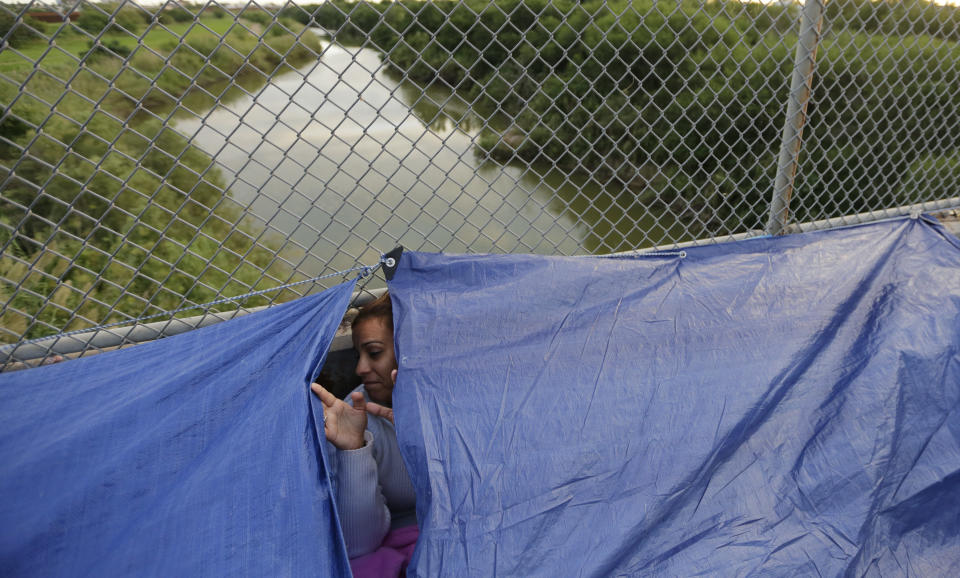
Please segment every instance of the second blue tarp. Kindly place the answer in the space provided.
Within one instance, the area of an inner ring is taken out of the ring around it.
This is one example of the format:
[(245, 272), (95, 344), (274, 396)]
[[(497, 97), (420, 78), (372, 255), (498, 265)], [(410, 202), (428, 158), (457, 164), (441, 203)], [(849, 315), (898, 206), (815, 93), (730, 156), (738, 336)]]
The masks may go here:
[(831, 231), (689, 249), (686, 254), (625, 258), (580, 258), (404, 254), (391, 288), (394, 300), (400, 377), (394, 395), (398, 435), (417, 489), (421, 537), (410, 573), (417, 576), (810, 575), (960, 575), (960, 251), (957, 240), (926, 218), (898, 220)]

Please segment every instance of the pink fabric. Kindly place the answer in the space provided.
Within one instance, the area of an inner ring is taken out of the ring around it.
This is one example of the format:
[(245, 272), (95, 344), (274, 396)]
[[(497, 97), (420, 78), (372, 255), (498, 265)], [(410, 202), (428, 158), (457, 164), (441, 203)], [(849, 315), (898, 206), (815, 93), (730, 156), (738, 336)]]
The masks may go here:
[(380, 548), (373, 552), (350, 560), (351, 570), (355, 578), (393, 578), (402, 576), (412, 556), (419, 533), (418, 527), (414, 525), (395, 529), (387, 534)]

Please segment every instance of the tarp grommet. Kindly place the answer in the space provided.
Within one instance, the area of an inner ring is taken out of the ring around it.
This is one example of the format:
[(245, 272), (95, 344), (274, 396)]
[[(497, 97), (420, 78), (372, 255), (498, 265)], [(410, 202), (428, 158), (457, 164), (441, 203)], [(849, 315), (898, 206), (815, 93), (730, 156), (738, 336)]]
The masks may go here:
[(381, 261), (387, 282), (392, 280), (399, 262), (400, 257), (402, 256), (403, 250), (403, 246), (397, 246), (396, 248), (385, 254), (381, 257)]

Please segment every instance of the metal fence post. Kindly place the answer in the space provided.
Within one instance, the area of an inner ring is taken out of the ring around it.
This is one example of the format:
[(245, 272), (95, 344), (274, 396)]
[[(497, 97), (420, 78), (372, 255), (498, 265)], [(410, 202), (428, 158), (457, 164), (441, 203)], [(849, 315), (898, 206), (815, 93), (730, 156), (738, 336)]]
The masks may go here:
[(797, 43), (794, 68), (791, 84), (775, 180), (766, 232), (771, 235), (780, 234), (787, 223), (789, 216), (789, 204), (792, 195), (802, 141), (802, 134), (806, 118), (806, 110), (811, 95), (817, 48), (820, 42), (825, 0), (805, 0), (800, 19), (800, 31)]

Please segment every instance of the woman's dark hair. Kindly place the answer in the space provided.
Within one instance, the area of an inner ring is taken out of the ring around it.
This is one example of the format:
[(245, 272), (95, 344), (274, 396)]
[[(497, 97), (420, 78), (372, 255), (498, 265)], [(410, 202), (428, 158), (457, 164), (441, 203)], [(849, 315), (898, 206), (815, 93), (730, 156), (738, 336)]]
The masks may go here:
[(378, 298), (359, 309), (359, 312), (352, 322), (350, 327), (355, 328), (358, 323), (366, 319), (375, 318), (384, 318), (388, 329), (393, 332), (392, 302), (387, 291)]

